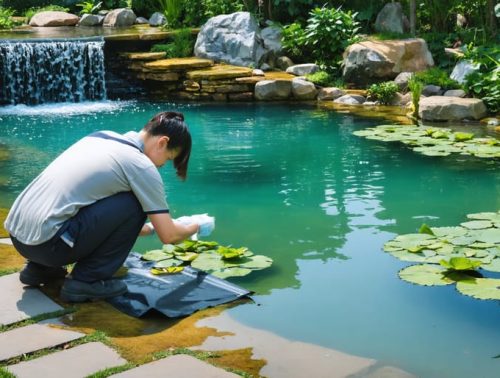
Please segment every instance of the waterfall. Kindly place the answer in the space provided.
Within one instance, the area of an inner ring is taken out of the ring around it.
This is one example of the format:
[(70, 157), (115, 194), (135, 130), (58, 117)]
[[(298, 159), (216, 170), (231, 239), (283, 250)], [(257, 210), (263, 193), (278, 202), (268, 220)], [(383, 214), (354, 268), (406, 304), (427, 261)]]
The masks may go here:
[(106, 98), (104, 53), (103, 48), (105, 42), (101, 39), (89, 39), (85, 40), (0, 41), (0, 104), (26, 104), (31, 105), (54, 102), (77, 102), (93, 100), (102, 100)]

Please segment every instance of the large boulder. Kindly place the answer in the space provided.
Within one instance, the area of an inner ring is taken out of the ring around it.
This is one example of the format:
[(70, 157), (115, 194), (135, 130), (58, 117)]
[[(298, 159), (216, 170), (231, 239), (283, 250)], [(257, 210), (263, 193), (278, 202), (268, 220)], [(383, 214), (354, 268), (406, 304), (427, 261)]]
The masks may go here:
[(419, 117), (428, 121), (452, 121), (468, 119), (478, 120), (485, 117), (487, 113), (487, 109), (482, 100), (473, 98), (465, 98), (438, 96), (432, 96), (430, 97), (421, 97), (419, 104)]
[(58, 11), (46, 11), (35, 14), (31, 19), (29, 23), (30, 26), (44, 27), (61, 26), (73, 26), (77, 24), (79, 20), (78, 16), (70, 13)]
[(210, 18), (202, 27), (197, 37), (195, 45), (194, 52), (197, 57), (208, 58), (217, 61), (222, 61), (231, 64), (241, 66), (250, 66), (259, 67), (265, 61), (265, 55), (270, 51), (266, 47), (260, 33), (260, 29), (256, 20), (249, 12), (237, 12), (229, 15), (220, 15)]
[(118, 8), (120, 9), (115, 9), (106, 14), (103, 22), (103, 26), (108, 27), (129, 27), (135, 24), (136, 17), (135, 13), (131, 9), (125, 8)]
[(292, 92), (292, 82), (289, 80), (263, 80), (256, 83), (254, 95), (257, 100), (281, 100), (288, 99)]
[(363, 86), (378, 82), (392, 80), (401, 72), (414, 72), (424, 70), (434, 65), (434, 61), (425, 41), (425, 40), (417, 38), (412, 39), (377, 41), (365, 41), (353, 44), (347, 48), (344, 54), (343, 69), (343, 77), (346, 82)]
[(100, 15), (88, 14), (84, 14), (81, 18), (78, 24), (80, 26), (90, 26), (88, 27), (98, 26), (102, 25), (104, 18), (104, 16)]
[(292, 81), (292, 91), (293, 97), (299, 100), (312, 100), (316, 98), (318, 92), (314, 84), (301, 78), (294, 78)]
[(383, 8), (378, 14), (375, 23), (375, 30), (379, 32), (403, 33), (405, 28), (404, 27), (404, 17), (402, 7), (400, 3), (396, 2), (392, 2), (386, 4)]

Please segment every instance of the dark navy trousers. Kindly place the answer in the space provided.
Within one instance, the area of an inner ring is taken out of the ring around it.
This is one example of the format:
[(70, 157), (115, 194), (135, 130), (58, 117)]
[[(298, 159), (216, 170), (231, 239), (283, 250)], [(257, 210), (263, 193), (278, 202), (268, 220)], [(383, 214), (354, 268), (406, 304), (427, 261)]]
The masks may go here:
[(132, 192), (122, 192), (98, 201), (88, 206), (81, 208), (75, 216), (66, 221), (56, 235), (51, 239), (43, 244), (32, 246), (26, 245), (11, 237), (14, 245), (21, 254), (30, 261), (44, 266), (57, 267), (76, 263), (71, 274), (73, 278), (77, 280), (91, 282), (110, 278), (122, 265), (132, 248), (146, 219), (146, 215), (136, 197)]

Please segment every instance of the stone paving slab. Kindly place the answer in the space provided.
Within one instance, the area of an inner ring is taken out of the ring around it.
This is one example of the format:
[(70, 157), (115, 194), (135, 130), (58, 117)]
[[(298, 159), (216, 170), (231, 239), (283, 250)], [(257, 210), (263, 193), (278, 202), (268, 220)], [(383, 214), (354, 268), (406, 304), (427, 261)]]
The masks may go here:
[(27, 319), (42, 314), (63, 310), (64, 309), (49, 298), (36, 288), (24, 286), (19, 280), (19, 274), (15, 273), (0, 277), (0, 291), (2, 294), (0, 297), (0, 325), (7, 325)]
[(139, 367), (111, 376), (115, 378), (162, 378), (166, 377), (171, 378), (194, 378), (198, 377), (209, 378), (239, 378), (240, 376), (215, 367), (192, 356), (179, 354), (146, 364)]
[(127, 361), (121, 358), (117, 352), (100, 342), (92, 342), (86, 344), (80, 345), (73, 348), (58, 352), (35, 359), (6, 367), (7, 370), (14, 374), (18, 378), (48, 377), (53, 378), (83, 378), (98, 371), (108, 368), (125, 364)]
[(14, 329), (0, 334), (0, 361), (12, 358), (23, 354), (32, 352), (46, 348), (54, 347), (80, 338), (86, 335), (81, 333), (55, 328), (48, 325), (36, 324), (26, 326)]
[(9, 238), (0, 238), (0, 244), (2, 244), (13, 245), (12, 240)]

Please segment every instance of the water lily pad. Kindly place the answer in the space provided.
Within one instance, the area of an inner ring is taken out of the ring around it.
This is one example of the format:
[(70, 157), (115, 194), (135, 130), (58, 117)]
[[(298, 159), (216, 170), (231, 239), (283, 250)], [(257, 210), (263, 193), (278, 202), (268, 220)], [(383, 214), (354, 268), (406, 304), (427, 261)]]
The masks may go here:
[(474, 138), (474, 134), (473, 133), (457, 132), (455, 133), (454, 134), (454, 140), (458, 142), (466, 141), (470, 140)]
[(198, 259), (199, 254), (194, 252), (185, 252), (180, 254), (178, 253), (175, 254), (175, 258), (184, 262), (189, 262), (194, 261), (197, 257)]
[(167, 253), (162, 250), (150, 250), (142, 255), (141, 257), (143, 260), (150, 261), (159, 261), (167, 259), (172, 257), (172, 254)]
[(234, 268), (229, 268), (222, 271), (216, 271), (211, 274), (219, 278), (223, 279), (231, 277), (238, 277), (245, 276), (251, 273), (254, 270), (250, 269), (237, 267), (232, 267)]
[[(402, 261), (411, 262), (427, 262), (428, 258), (424, 255), (420, 253), (411, 253), (405, 250), (389, 252), (387, 253), (389, 253), (395, 257)], [(439, 257), (440, 259), (443, 257)]]
[(488, 220), (495, 223), (500, 223), (500, 212), (483, 212), (481, 213), (477, 213), (469, 214), (468, 213), (467, 218), (471, 219), (482, 220)]
[(441, 238), (450, 239), (455, 238), (461, 236), (465, 236), (467, 233), (467, 229), (466, 229), (462, 227), (432, 227), (431, 229), (436, 236)]
[(178, 260), (171, 258), (170, 259), (160, 260), (162, 261), (157, 261), (155, 265), (156, 268), (165, 268), (174, 266), (178, 266), (182, 264), (182, 262)]
[(476, 238), (471, 236), (458, 236), (460, 237), (453, 238), (449, 240), (450, 243), (456, 246), (462, 246), (469, 245), (475, 242), (476, 240)]
[(266, 256), (260, 255), (256, 255), (249, 257), (243, 259), (246, 260), (246, 261), (239, 265), (242, 267), (250, 269), (264, 269), (269, 267), (272, 265), (273, 261), (272, 259)]
[(481, 267), (483, 269), (492, 272), (496, 272), (500, 273), (500, 258), (495, 258), (488, 264), (482, 264)]
[(477, 268), (481, 265), (481, 262), (472, 260), (465, 257), (455, 257), (448, 260), (449, 261), (443, 260), (440, 261), (440, 265), (450, 270), (456, 270), (460, 271), (469, 270), (473, 270)]
[(487, 300), (490, 299), (496, 300), (500, 300), (500, 279), (484, 278), (477, 278), (473, 281), (459, 282), (457, 284), (457, 290), (461, 293), (479, 299)]
[(493, 227), (493, 223), (491, 221), (483, 220), (478, 220), (474, 221), (464, 222), (460, 224), (463, 227), (470, 229), (485, 229)]
[(490, 228), (492, 229), (480, 230), (474, 234), (477, 241), (481, 242), (497, 244), (500, 244), (500, 229), (494, 228)]
[(420, 285), (429, 286), (442, 286), (451, 284), (453, 281), (443, 275), (445, 269), (439, 266), (435, 265), (425, 264), (419, 265), (413, 265), (403, 269), (398, 273), (400, 278), (408, 282)]
[(163, 251), (170, 254), (173, 254), (176, 248), (176, 246), (172, 244), (164, 244), (162, 248)]
[(170, 274), (175, 274), (180, 273), (182, 272), (184, 268), (182, 267), (176, 266), (173, 266), (169, 267), (155, 267), (150, 269), (150, 272), (155, 275)]
[(191, 263), (191, 266), (197, 269), (202, 270), (207, 272), (216, 271), (220, 270), (225, 268), (224, 262), (221, 256), (216, 253), (212, 252), (208, 252), (206, 253), (200, 254), (200, 256)]

